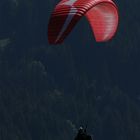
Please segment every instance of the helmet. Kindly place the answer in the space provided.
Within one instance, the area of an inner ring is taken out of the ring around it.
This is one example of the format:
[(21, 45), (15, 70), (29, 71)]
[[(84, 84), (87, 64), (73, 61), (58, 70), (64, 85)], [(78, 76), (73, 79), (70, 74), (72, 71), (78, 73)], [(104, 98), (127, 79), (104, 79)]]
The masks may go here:
[(83, 130), (83, 128), (84, 127), (80, 126), (79, 130)]

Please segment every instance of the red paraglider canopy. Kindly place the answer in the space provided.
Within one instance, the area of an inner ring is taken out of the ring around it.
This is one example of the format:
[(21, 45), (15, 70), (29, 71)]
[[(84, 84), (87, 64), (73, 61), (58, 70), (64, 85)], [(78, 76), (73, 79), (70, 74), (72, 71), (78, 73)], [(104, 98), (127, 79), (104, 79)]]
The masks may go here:
[(118, 25), (118, 12), (117, 8), (115, 4), (112, 0), (61, 0), (56, 6), (51, 16), (48, 26), (48, 39), (50, 44), (58, 44), (62, 43), (67, 36), (73, 28), (78, 21), (79, 21), (82, 16), (86, 16), (86, 17), (90, 24), (95, 37), (96, 41), (101, 42), (110, 40), (114, 35), (117, 29)]

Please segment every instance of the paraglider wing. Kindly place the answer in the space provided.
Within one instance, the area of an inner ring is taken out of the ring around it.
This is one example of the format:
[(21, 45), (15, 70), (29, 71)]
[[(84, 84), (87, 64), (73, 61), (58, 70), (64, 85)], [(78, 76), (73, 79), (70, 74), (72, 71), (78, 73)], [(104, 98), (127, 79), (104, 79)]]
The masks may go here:
[(86, 16), (86, 17), (90, 24), (94, 35), (97, 42), (107, 41), (110, 40), (114, 35), (117, 29), (118, 23), (118, 12), (117, 8), (115, 4), (112, 0), (61, 0), (56, 6), (51, 16), (48, 26), (48, 39), (50, 44), (58, 44), (62, 43), (67, 36), (71, 31), (75, 25), (80, 19), (81, 17)]

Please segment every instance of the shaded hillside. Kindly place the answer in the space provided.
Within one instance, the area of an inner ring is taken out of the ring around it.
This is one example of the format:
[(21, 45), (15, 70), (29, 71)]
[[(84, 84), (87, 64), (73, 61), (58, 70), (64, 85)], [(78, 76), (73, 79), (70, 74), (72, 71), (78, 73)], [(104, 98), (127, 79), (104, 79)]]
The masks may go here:
[(85, 18), (82, 18), (75, 28), (66, 40), (64, 44), (57, 46), (49, 46), (47, 39), (47, 26), (50, 14), (56, 2), (57, 1), (45, 0), (0, 0), (0, 87), (0, 140), (49, 140), (72, 140), (76, 133), (76, 129), (81, 125), (88, 124), (88, 131), (93, 134), (95, 140), (140, 140), (140, 103), (140, 88), (139, 84), (140, 74), (140, 53), (139, 42), (140, 32), (139, 25), (140, 19), (138, 1), (122, 1), (116, 0), (120, 13), (120, 24), (117, 34), (113, 40), (107, 43), (96, 43), (92, 34), (89, 26)]

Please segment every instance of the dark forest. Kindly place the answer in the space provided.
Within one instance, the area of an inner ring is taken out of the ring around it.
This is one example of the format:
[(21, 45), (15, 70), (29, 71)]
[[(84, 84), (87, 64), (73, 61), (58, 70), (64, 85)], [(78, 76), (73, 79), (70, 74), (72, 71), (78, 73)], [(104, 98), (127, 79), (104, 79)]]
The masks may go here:
[(130, 1), (130, 0), (125, 1), (119, 0), (115, 1), (119, 10), (119, 27), (115, 36), (111, 41), (104, 43), (96, 43), (87, 20), (83, 17), (62, 45), (53, 46), (49, 44), (47, 38), (47, 28), (50, 15), (53, 9), (59, 0), (0, 0), (0, 140), (73, 140), (80, 125), (87, 125), (87, 130), (93, 136), (94, 140), (140, 140), (140, 53), (140, 21), (139, 6), (140, 2), (137, 0)]

